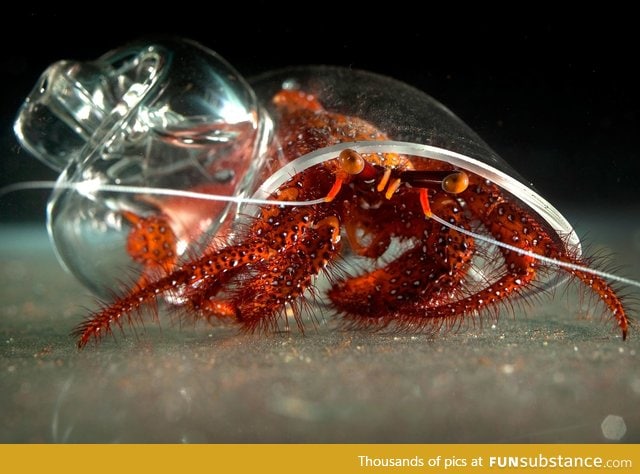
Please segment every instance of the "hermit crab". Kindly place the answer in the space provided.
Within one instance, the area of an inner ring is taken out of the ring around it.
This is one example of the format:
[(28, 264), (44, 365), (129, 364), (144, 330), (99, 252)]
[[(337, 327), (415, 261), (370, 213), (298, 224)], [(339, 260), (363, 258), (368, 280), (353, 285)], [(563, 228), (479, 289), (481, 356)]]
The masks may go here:
[(493, 314), (502, 306), (552, 287), (565, 277), (579, 280), (602, 301), (625, 339), (631, 322), (626, 308), (605, 273), (589, 267), (572, 227), (557, 210), (530, 187), (470, 129), (434, 99), (398, 81), (366, 72), (327, 67), (313, 67), (268, 73), (248, 83), (219, 56), (190, 41), (175, 40), (159, 43), (135, 44), (110, 53), (91, 63), (59, 62), (45, 73), (22, 109), (15, 126), (20, 140), (33, 154), (62, 171), (48, 208), (49, 229), (61, 261), (85, 284), (107, 301), (74, 330), (79, 347), (135, 323), (161, 301), (196, 318), (233, 323), (248, 331), (278, 330), (292, 318), (302, 330), (307, 314), (332, 313), (351, 327), (440, 331)]

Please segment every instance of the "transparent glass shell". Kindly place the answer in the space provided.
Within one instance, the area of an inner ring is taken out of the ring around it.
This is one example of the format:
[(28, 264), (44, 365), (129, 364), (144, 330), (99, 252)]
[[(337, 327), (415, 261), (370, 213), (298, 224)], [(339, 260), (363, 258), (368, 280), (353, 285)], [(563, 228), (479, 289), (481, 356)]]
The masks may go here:
[[(111, 52), (92, 62), (59, 61), (45, 71), (21, 109), (15, 124), (15, 131), (23, 146), (38, 158), (61, 173), (48, 205), (48, 228), (61, 262), (89, 288), (102, 295), (128, 280), (123, 276), (135, 266), (125, 251), (129, 223), (122, 218), (122, 211), (131, 211), (137, 215), (164, 214), (179, 239), (178, 249), (181, 254), (199, 246), (202, 239), (214, 234), (230, 217), (227, 203), (169, 198), (142, 193), (128, 194), (99, 191), (91, 183), (170, 188), (228, 195), (242, 194), (251, 183), (255, 168), (259, 167), (269, 122), (261, 117), (254, 93), (242, 77), (218, 55), (191, 41), (171, 40), (151, 43), (136, 43)], [(70, 189), (64, 185), (83, 182), (83, 189)]]
[[(128, 194), (99, 190), (95, 184), (159, 187), (221, 195), (269, 198), (283, 183), (302, 171), (337, 157), (341, 150), (350, 148), (362, 153), (396, 153), (419, 159), (439, 160), (477, 174), (499, 185), (505, 193), (537, 215), (573, 255), (580, 255), (580, 243), (570, 224), (559, 212), (521, 179), (516, 172), (451, 111), (423, 92), (395, 80), (367, 72), (335, 67), (308, 67), (269, 72), (248, 82), (216, 54), (190, 41), (176, 40), (153, 43), (138, 43), (114, 51), (90, 63), (61, 61), (47, 69), (21, 109), (14, 129), (23, 145), (41, 160), (62, 172), (48, 207), (48, 227), (61, 262), (93, 291), (107, 297), (123, 283), (135, 280), (135, 265), (125, 248), (130, 225), (123, 217), (124, 210), (141, 216), (163, 215), (177, 236), (179, 255), (193, 255), (223, 234), (226, 242), (234, 239), (233, 225), (243, 221), (237, 216), (257, 214), (255, 204), (233, 209), (226, 203), (154, 195), (147, 192)], [(282, 89), (298, 89), (316, 97), (326, 110), (366, 120), (388, 135), (389, 140), (334, 143), (300, 156), (286, 156), (277, 138), (278, 116), (271, 99)], [(479, 281), (488, 279), (478, 263)], [(540, 286), (551, 286), (557, 281), (550, 279)], [(70, 190), (66, 185), (75, 183), (82, 186)]]

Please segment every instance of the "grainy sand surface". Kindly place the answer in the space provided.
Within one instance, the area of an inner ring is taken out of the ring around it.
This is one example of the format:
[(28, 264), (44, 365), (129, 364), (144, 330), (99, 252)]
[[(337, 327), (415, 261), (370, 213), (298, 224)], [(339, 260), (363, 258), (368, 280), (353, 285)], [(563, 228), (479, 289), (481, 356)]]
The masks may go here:
[[(58, 266), (42, 226), (0, 227), (0, 442), (401, 442), (424, 443), (491, 442), (556, 443), (640, 442), (640, 328), (633, 329), (627, 342), (582, 299), (561, 291), (512, 316), (505, 313), (498, 323), (432, 338), (422, 335), (337, 331), (330, 322), (306, 333), (267, 336), (239, 335), (233, 328), (214, 328), (204, 324), (180, 329), (164, 317), (161, 328), (150, 322), (137, 337), (111, 339), (78, 353), (68, 334), (94, 302), (85, 289)], [(626, 275), (640, 277), (640, 235), (635, 222), (576, 213), (582, 230), (587, 230), (596, 250), (605, 245), (617, 254), (616, 263), (627, 264)]]

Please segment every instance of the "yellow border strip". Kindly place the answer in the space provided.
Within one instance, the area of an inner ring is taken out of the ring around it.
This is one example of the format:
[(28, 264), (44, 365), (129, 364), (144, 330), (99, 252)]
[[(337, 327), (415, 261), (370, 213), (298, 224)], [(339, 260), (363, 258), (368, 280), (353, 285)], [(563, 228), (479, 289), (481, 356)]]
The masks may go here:
[(640, 445), (379, 445), (372, 444), (350, 445), (235, 445), (0, 445), (2, 473), (86, 473), (90, 474), (157, 473), (242, 473), (315, 474), (384, 472), (511, 473), (525, 472), (534, 473), (580, 473), (605, 471), (619, 473), (640, 473)]

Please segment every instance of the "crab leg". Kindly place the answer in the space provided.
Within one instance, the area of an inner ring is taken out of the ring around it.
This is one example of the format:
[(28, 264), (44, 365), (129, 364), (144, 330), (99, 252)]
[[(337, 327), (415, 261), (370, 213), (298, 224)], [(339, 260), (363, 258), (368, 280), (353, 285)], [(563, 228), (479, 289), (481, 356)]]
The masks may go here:
[[(414, 306), (412, 302), (417, 298), (422, 301), (430, 301), (431, 305), (450, 300), (460, 282), (465, 276), (475, 251), (473, 239), (425, 218), (422, 214), (416, 213), (414, 219), (406, 225), (415, 235), (423, 237), (413, 247), (385, 266), (355, 277), (338, 282), (329, 292), (329, 296), (335, 308), (346, 314), (355, 322), (359, 317), (363, 318), (361, 323), (366, 324), (382, 320), (387, 323), (402, 316)], [(441, 193), (434, 198), (433, 204), (440, 214), (448, 216), (451, 221), (459, 225), (464, 225), (464, 217), (457, 201), (444, 193)], [(407, 199), (415, 199), (415, 195), (402, 198)]]
[(146, 305), (156, 302), (158, 297), (173, 291), (179, 293), (182, 288), (196, 286), (206, 280), (218, 278), (227, 272), (235, 271), (250, 263), (267, 259), (273, 254), (273, 250), (265, 243), (253, 242), (229, 247), (207, 254), (201, 258), (183, 265), (166, 276), (145, 285), (118, 299), (113, 303), (105, 306), (90, 316), (87, 320), (77, 327), (73, 334), (78, 337), (78, 347), (83, 348), (92, 338), (98, 340), (107, 334), (111, 333), (114, 325), (121, 327), (125, 324), (132, 324), (134, 316)]
[[(529, 252), (566, 262), (582, 265), (581, 261), (567, 253), (562, 243), (555, 241), (534, 217), (503, 196), (496, 186), (474, 176), (468, 191), (462, 195), (471, 213), (483, 223), (493, 237), (503, 242), (507, 242)], [(451, 325), (463, 318), (491, 308), (507, 300), (514, 294), (534, 283), (540, 263), (535, 257), (500, 248), (507, 273), (484, 289), (455, 301), (448, 302), (434, 306), (431, 301), (423, 299), (416, 302), (411, 310), (406, 312), (409, 319), (436, 326), (446, 323)], [(600, 277), (571, 269), (570, 272), (593, 290), (610, 310), (625, 340), (629, 325), (629, 320), (621, 300), (610, 285)]]

